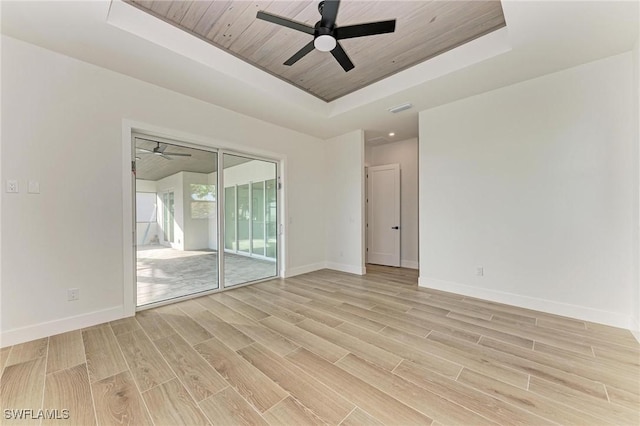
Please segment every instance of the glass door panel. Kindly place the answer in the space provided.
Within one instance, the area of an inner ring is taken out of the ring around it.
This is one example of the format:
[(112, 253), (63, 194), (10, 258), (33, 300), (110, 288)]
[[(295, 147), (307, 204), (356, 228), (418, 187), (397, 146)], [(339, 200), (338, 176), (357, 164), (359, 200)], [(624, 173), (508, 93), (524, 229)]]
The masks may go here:
[[(225, 231), (233, 226), (236, 232), (225, 236), (224, 275), (225, 286), (231, 286), (271, 277), (277, 276), (277, 193), (276, 189), (277, 168), (275, 163), (231, 154), (223, 154), (223, 178), (225, 189)], [(232, 191), (235, 195), (235, 204), (231, 210), (229, 202)]]
[(136, 193), (157, 193), (157, 215), (152, 214), (153, 203), (145, 196), (136, 196), (136, 210), (146, 211), (145, 215), (139, 215), (136, 220), (137, 245), (136, 250), (137, 272), (137, 306), (142, 306), (212, 290), (218, 289), (218, 260), (217, 153), (152, 140), (148, 137), (135, 138), (136, 150)]

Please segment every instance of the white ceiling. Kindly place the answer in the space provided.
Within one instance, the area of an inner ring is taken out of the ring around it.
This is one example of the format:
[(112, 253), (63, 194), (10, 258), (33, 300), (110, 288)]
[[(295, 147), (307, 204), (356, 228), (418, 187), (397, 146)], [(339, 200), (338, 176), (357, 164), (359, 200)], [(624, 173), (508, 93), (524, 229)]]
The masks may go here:
[[(150, 21), (141, 17), (144, 13), (118, 0), (109, 1), (53, 2), (1, 1), (2, 33), (238, 112), (325, 139), (357, 129), (365, 129), (367, 138), (383, 136), (392, 131), (396, 133), (394, 141), (418, 136), (418, 111), (632, 49), (638, 38), (639, 10), (637, 1), (502, 1), (507, 27), (328, 104), (203, 42), (184, 34), (176, 35), (174, 27), (157, 19)], [(410, 101), (415, 107), (398, 114), (388, 113), (387, 108)]]

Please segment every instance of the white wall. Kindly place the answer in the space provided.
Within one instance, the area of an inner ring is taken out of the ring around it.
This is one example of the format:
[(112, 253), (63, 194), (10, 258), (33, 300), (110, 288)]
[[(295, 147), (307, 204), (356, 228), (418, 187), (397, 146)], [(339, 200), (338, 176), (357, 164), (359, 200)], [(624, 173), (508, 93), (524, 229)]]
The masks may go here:
[(157, 222), (150, 222), (148, 223), (136, 223), (136, 229), (137, 245), (138, 247), (150, 244), (153, 244), (154, 238), (156, 235), (160, 240), (162, 237), (162, 230)]
[[(283, 264), (289, 275), (322, 267), (325, 260), (325, 222), (323, 193), (325, 185), (325, 150), (321, 140), (240, 114), (4, 36), (2, 40), (2, 180), (18, 179), (23, 189), (29, 179), (40, 180), (41, 194), (2, 194), (2, 297), (0, 308), (3, 346), (115, 319), (124, 316), (124, 244), (131, 244), (128, 236), (123, 239), (123, 178), (128, 168), (123, 150), (123, 128), (126, 122), (145, 123), (155, 131), (167, 129), (166, 137), (190, 135), (205, 145), (283, 158), (286, 172), (284, 191), (287, 213), (292, 223), (285, 228), (286, 250)], [(80, 300), (67, 303), (67, 290), (70, 286), (80, 288)], [(145, 124), (139, 130), (148, 130)]]
[[(326, 249), (327, 267), (334, 269), (357, 274), (365, 274), (364, 209), (364, 132), (359, 130), (327, 140), (325, 144), (327, 167), (325, 180), (326, 230)], [(311, 245), (315, 242), (310, 239), (307, 244)], [(314, 194), (321, 199), (321, 193)]]
[(185, 232), (184, 215), (185, 217), (183, 198), (184, 200), (184, 173), (180, 172), (161, 179), (156, 182), (158, 201), (158, 214), (157, 218), (160, 229), (167, 232), (170, 230), (164, 230), (164, 205), (163, 194), (166, 192), (174, 192), (174, 216), (173, 224), (174, 236), (172, 244), (164, 240), (164, 232), (161, 232), (159, 236), (161, 243), (169, 245), (173, 248), (180, 250), (185, 250)]
[[(136, 229), (137, 245), (141, 246), (146, 244), (156, 236), (161, 237), (161, 229), (158, 222), (159, 218), (156, 214), (156, 222), (150, 223), (136, 223)], [(136, 191), (139, 192), (156, 193), (156, 182), (142, 179), (136, 179)]]
[(236, 185), (242, 185), (251, 182), (257, 182), (269, 180), (276, 178), (276, 165), (270, 162), (259, 160), (253, 160), (248, 162), (224, 169), (224, 184), (225, 188)]
[[(212, 222), (217, 224), (217, 218), (207, 219), (195, 219), (192, 217), (191, 206), (192, 201), (190, 184), (209, 184), (209, 174), (189, 172), (183, 172), (183, 204), (184, 244), (184, 250), (200, 250), (209, 248), (209, 229)], [(217, 208), (214, 203), (213, 209)]]
[[(632, 190), (634, 177), (632, 171), (632, 54), (627, 53), (552, 74), (425, 111), (420, 113), (420, 285), (442, 289), (628, 328), (632, 307)], [(484, 266), (484, 277), (475, 276), (477, 266)]]
[(153, 181), (141, 179), (136, 179), (136, 191), (139, 192), (157, 192), (156, 183), (156, 181)]
[(400, 163), (401, 197), (401, 266), (411, 268), (418, 269), (419, 262), (418, 253), (418, 144), (417, 138), (366, 148), (368, 152), (367, 166), (374, 166)]
[[(174, 243), (170, 245), (175, 249), (186, 250), (216, 249), (217, 219), (206, 220), (202, 219), (193, 219), (191, 213), (191, 184), (216, 184), (215, 173), (209, 174), (190, 172), (181, 172), (161, 179), (156, 182), (137, 179), (136, 184), (136, 192), (158, 192), (158, 208), (157, 223), (155, 227), (150, 227), (147, 240), (157, 234), (162, 242), (164, 236), (162, 231), (163, 221), (162, 217), (163, 211), (162, 192), (174, 191)], [(142, 239), (148, 224), (137, 224), (138, 245), (143, 243)], [(211, 180), (213, 174), (213, 182)]]

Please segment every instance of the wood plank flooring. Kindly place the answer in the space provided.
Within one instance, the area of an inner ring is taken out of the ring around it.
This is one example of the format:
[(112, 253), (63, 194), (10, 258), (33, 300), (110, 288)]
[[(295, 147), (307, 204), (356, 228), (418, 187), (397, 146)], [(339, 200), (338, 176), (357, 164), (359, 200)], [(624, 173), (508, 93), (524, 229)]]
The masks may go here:
[[(344, 425), (492, 425), (499, 424), (640, 425), (640, 347), (629, 331), (433, 290), (417, 288), (417, 271), (369, 265), (366, 277), (324, 270), (283, 280), (279, 279), (142, 312), (133, 317), (22, 344), (0, 350), (0, 402), (4, 424), (127, 425), (294, 425), (317, 424)], [(68, 410), (69, 419), (41, 419), (11, 420), (5, 418), (5, 410)]]

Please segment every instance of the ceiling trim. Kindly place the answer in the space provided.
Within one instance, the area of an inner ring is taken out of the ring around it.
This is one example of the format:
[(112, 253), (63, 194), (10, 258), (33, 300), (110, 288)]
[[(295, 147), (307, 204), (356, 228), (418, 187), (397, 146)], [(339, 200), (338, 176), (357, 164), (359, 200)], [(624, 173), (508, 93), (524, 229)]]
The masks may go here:
[(316, 112), (322, 111), (323, 115), (327, 115), (328, 109), (327, 103), (280, 79), (262, 70), (247, 63), (233, 55), (182, 30), (129, 4), (119, 0), (113, 0), (106, 19), (107, 23), (172, 51), (242, 82), (263, 93), (267, 96), (276, 96), (280, 99)]
[(511, 46), (507, 27), (503, 27), (407, 69), (402, 71), (329, 103), (329, 117), (333, 117), (370, 103), (375, 100), (379, 100), (390, 96), (404, 90), (410, 89), (432, 80), (510, 51)]
[[(509, 31), (503, 35), (511, 45), (511, 50), (450, 73), (420, 84), (375, 100), (363, 90), (329, 105), (271, 76), (261, 77), (268, 87), (257, 89), (255, 78), (238, 79), (239, 70), (259, 76), (261, 71), (242, 63), (230, 71), (228, 66), (215, 67), (203, 64), (202, 55), (215, 55), (216, 48), (177, 29), (168, 33), (173, 27), (141, 11), (133, 10), (156, 25), (165, 38), (163, 43), (154, 42), (155, 38), (136, 34), (107, 22), (110, 7), (116, 12), (119, 6), (128, 6), (110, 1), (54, 2), (43, 1), (2, 1), (2, 24), (0, 31), (5, 38), (26, 43), (204, 102), (221, 110), (229, 111), (321, 140), (325, 140), (358, 129), (365, 129), (368, 135), (385, 135), (395, 131), (397, 141), (418, 136), (418, 112), (610, 56), (631, 51), (638, 39), (639, 2), (635, 1), (524, 1), (502, 0), (503, 13)], [(159, 136), (179, 137), (199, 144), (237, 149), (236, 142), (202, 137), (182, 130), (144, 125), (141, 129), (148, 133), (152, 129)], [(193, 59), (164, 46), (172, 43), (172, 38), (201, 45), (199, 58)], [(413, 108), (398, 114), (388, 113), (387, 108), (406, 102), (413, 103)], [(445, 60), (452, 52), (427, 61), (432, 64)], [(380, 86), (388, 84), (395, 90), (391, 79), (375, 83)], [(404, 78), (395, 84), (408, 84)], [(135, 27), (135, 22), (129, 22), (127, 28)], [(218, 55), (217, 60), (224, 61), (224, 55)], [(477, 39), (474, 43), (482, 43), (485, 39)], [(472, 48), (471, 44), (457, 49)], [(417, 72), (418, 68), (405, 71)]]
[(503, 27), (423, 62), (328, 103), (277, 77), (240, 59), (234, 55), (121, 0), (113, 0), (106, 19), (107, 23), (151, 42), (213, 69), (252, 87), (266, 96), (274, 97), (328, 118), (332, 118), (410, 88), (418, 86), (432, 80), (510, 51), (511, 47), (507, 27)]

